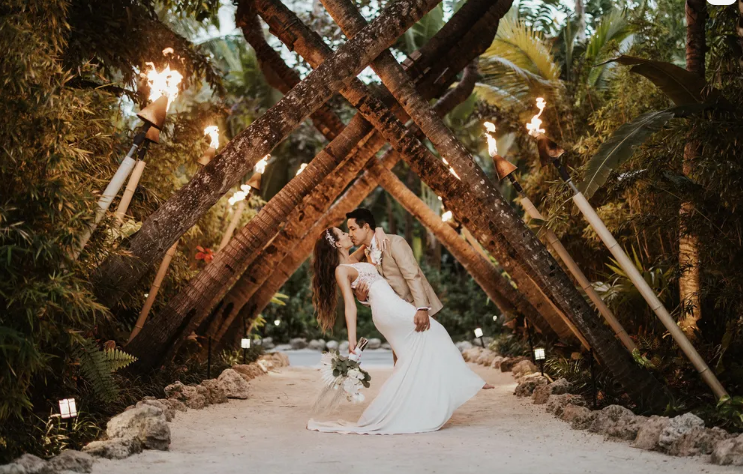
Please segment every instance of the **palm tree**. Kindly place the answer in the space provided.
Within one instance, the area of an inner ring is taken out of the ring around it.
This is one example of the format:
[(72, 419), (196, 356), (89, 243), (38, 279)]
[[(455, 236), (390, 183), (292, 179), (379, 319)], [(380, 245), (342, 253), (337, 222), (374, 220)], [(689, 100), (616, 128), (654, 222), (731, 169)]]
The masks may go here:
[[(496, 247), (496, 240), (501, 240), (499, 251), (509, 248), (514, 252), (518, 261), (541, 288), (564, 312), (568, 313), (607, 367), (635, 401), (656, 408), (662, 408), (667, 401), (664, 389), (651, 374), (637, 367), (621, 345), (596, 316), (546, 249), (520, 219), (475, 163), (471, 156), (430, 108), (428, 104), (418, 93), (397, 62), (389, 52), (383, 52), (370, 64), (385, 85), (438, 150), (454, 168), (462, 180), (453, 177), (446, 168), (428, 152), (413, 157), (414, 144), (405, 148), (403, 156), (426, 184), (443, 196), (448, 207), (490, 247)], [(362, 31), (366, 23), (352, 4), (344, 0), (325, 0), (324, 5), (346, 35), (353, 38), (355, 33)], [(297, 48), (298, 52), (307, 58), (308, 54)], [(300, 36), (299, 28), (293, 29)], [(390, 140), (394, 147), (400, 146)]]
[(481, 288), (502, 311), (514, 314), (521, 313), (541, 332), (546, 335), (552, 332), (551, 328), (545, 319), (511, 284), (491, 263), (478, 253), (467, 243), (423, 201), (411, 191), (389, 170), (380, 166), (373, 166), (372, 170), (380, 185), (402, 205), (408, 212), (414, 216), (432, 232), (473, 277)]
[[(416, 21), (437, 4), (436, 0), (419, 1), (400, 0), (387, 7), (362, 35), (346, 43), (330, 58), (287, 94), (282, 100), (235, 137), (211, 163), (198, 172), (190, 182), (182, 188), (150, 217), (131, 241), (128, 248), (130, 257), (112, 256), (100, 267), (93, 278), (94, 290), (101, 301), (110, 306), (132, 287), (155, 262), (160, 260), (171, 245), (196, 223), (203, 214), (263, 157), (288, 135), (297, 125), (318, 108), (350, 78), (354, 77), (375, 57)], [(315, 170), (304, 177), (302, 181), (311, 181), (320, 170)], [(276, 222), (272, 222), (270, 229), (275, 229)]]
[[(167, 307), (150, 322), (130, 345), (130, 350), (140, 356), (140, 363), (153, 366), (175, 354), (186, 336), (198, 327), (207, 316), (208, 312), (221, 298), (257, 255), (261, 248), (275, 235), (275, 231), (308, 191), (319, 184), (318, 169), (325, 175), (331, 170), (330, 164), (348, 155), (355, 142), (353, 138), (363, 137), (370, 126), (360, 117), (355, 117), (324, 153), (320, 154), (304, 171), (280, 191), (269, 203), (220, 253), (210, 265), (190, 282), (188, 287), (170, 301)], [(368, 114), (373, 110), (387, 110), (377, 99), (372, 99), (361, 82), (355, 79), (343, 91), (353, 90), (353, 104), (364, 104)], [(293, 14), (281, 4), (277, 14)], [(324, 46), (322, 39), (315, 35), (312, 40)], [(425, 55), (427, 62), (435, 56), (435, 51)], [(446, 34), (462, 34), (460, 28)], [(458, 71), (452, 66), (450, 77)]]
[[(224, 310), (220, 318), (218, 314), (216, 318), (221, 329), (216, 332), (215, 339), (219, 340), (235, 318), (243, 306), (270, 276), (272, 270), (285, 256), (316, 220), (327, 210), (330, 205), (384, 144), (385, 140), (379, 134), (375, 134), (358, 154), (359, 157), (349, 161), (346, 165), (330, 176), (317, 188), (289, 218), (287, 224), (263, 251), (263, 253), (233, 287), (223, 301)], [(466, 69), (462, 81), (445, 95), (435, 106), (437, 112), (443, 115), (467, 98), (471, 93), (478, 73), (473, 63)]]
[[(687, 222), (695, 212), (693, 203), (688, 201), (681, 204), (680, 211), (679, 264), (681, 271), (679, 279), (679, 288), (683, 314), (678, 323), (688, 337), (693, 340), (698, 329), (697, 323), (702, 316), (700, 300), (700, 280), (699, 239), (686, 226)], [(706, 0), (686, 0), (687, 39), (686, 44), (686, 69), (705, 80), (705, 56), (706, 50), (705, 25), (707, 17)], [(700, 143), (690, 140), (685, 144), (683, 160), (683, 173), (687, 176), (691, 174), (696, 160), (699, 156)]]

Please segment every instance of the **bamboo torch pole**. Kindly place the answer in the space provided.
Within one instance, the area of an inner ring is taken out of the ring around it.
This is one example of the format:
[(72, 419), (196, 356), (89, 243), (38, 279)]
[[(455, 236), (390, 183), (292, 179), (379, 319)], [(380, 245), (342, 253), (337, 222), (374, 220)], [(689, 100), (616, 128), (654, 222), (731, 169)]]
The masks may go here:
[[(151, 286), (144, 305), (140, 312), (138, 319), (134, 327), (127, 343), (132, 341), (142, 329), (156, 298), (163, 280), (166, 274), (173, 257), (177, 249), (178, 241), (176, 241), (167, 251), (159, 267), (154, 281)], [(198, 162), (202, 166), (208, 164), (215, 155), (219, 145), (218, 130), (217, 126), (210, 126), (205, 129), (205, 134), (209, 135), (211, 139), (210, 146)], [(126, 209), (121, 214), (122, 220)], [(117, 218), (119, 217), (118, 208), (117, 210)], [(136, 182), (133, 187), (136, 188)], [(130, 182), (134, 179), (134, 175)], [(132, 200), (130, 195), (129, 200)], [(124, 201), (124, 196), (121, 200)]]
[(231, 206), (237, 203), (233, 216), (222, 238), (218, 251), (221, 251), (229, 243), (245, 209), (246, 201), (250, 196), (251, 191), (258, 192), (261, 188), (262, 175), (265, 171), (266, 166), (270, 155), (266, 155), (254, 166), (254, 173), (246, 185), (241, 185), (241, 191), (235, 192), (228, 202)]
[[(135, 136), (132, 146), (99, 199), (93, 223), (89, 226), (81, 236), (75, 249), (70, 258), (77, 259), (87, 243), (129, 175), (135, 166), (136, 162), (132, 157), (143, 145), (150, 141), (157, 137), (164, 124), (169, 106), (178, 94), (178, 86), (182, 79), (182, 75), (168, 66), (163, 71), (158, 72), (152, 63), (148, 63), (152, 69), (146, 74), (150, 89), (150, 97), (151, 103), (141, 110), (137, 115), (145, 123), (141, 131)], [(163, 51), (164, 55), (169, 49), (172, 54), (171, 47)], [(157, 129), (151, 132), (152, 128)]]
[[(543, 231), (548, 243), (564, 263), (588, 297), (593, 303), (626, 348), (633, 354), (637, 347), (624, 328), (597, 293), (585, 275), (553, 231), (545, 227)], [(522, 199), (521, 203), (527, 214), (534, 219), (545, 220), (544, 218), (525, 193), (523, 188), (513, 174), (518, 169), (503, 157), (497, 153), (497, 143), (491, 133), (495, 132), (495, 126), (489, 122), (485, 122), (486, 135), (488, 142), (489, 153), (494, 161), (496, 172), (500, 180), (507, 177)]]
[(728, 393), (691, 343), (624, 251), (584, 196), (575, 185), (566, 169), (559, 159), (565, 151), (543, 133), (546, 131), (540, 128), (541, 122), (538, 118), (545, 105), (543, 100), (537, 99), (537, 104), (541, 111), (527, 126), (530, 134), (536, 138), (542, 167), (551, 164), (557, 168), (560, 178), (569, 185), (573, 193), (573, 201), (632, 282), (693, 365), (718, 399), (729, 397)]
[(127, 343), (131, 342), (142, 329), (149, 313), (156, 298), (163, 280), (166, 274), (171, 261), (177, 249), (178, 241), (176, 241), (167, 251), (161, 263), (155, 278), (147, 296), (147, 298), (143, 307), (140, 312), (138, 319), (134, 327)]

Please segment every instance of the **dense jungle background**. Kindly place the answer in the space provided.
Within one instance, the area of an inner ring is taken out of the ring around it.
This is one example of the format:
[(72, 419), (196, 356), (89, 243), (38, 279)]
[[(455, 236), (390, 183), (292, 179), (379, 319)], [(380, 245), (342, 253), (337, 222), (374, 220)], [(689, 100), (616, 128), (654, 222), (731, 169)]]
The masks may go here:
[[(4, 0), (0, 6), (0, 117), (0, 181), (0, 463), (26, 452), (47, 456), (94, 439), (109, 416), (144, 395), (157, 393), (171, 380), (197, 381), (206, 377), (205, 360), (198, 355), (206, 342), (195, 336), (174, 363), (153, 373), (138, 373), (124, 347), (155, 276), (156, 267), (112, 309), (99, 303), (88, 282), (97, 265), (116, 253), (162, 203), (192, 177), (208, 144), (202, 129), (217, 124), (224, 144), (282, 98), (262, 73), (254, 52), (234, 24), (236, 6), (227, 0)], [(743, 430), (743, 400), (738, 396), (719, 408), (710, 392), (570, 200), (570, 191), (552, 168), (542, 167), (524, 125), (537, 112), (536, 97), (547, 99), (543, 118), (548, 134), (567, 151), (563, 158), (577, 184), (599, 170), (604, 180), (590, 189), (590, 201), (674, 317), (686, 321), (685, 331), (731, 395), (743, 395), (743, 210), (743, 50), (735, 26), (740, 17), (736, 5), (706, 8), (705, 98), (714, 97), (724, 105), (692, 113), (668, 112), (636, 134), (637, 120), (679, 105), (662, 89), (614, 57), (637, 57), (686, 66), (686, 21), (684, 0), (515, 1), (488, 51), (479, 58), (480, 78), (472, 95), (445, 119), (491, 179), (498, 181), (483, 135), (483, 121), (496, 123), (499, 153), (518, 166), (518, 178), (547, 219), (530, 223), (536, 232), (546, 225), (557, 233), (640, 348), (639, 360), (676, 395), (667, 412), (692, 409), (710, 423), (734, 430)], [(380, 187), (364, 201), (387, 232), (404, 235), (445, 306), (439, 318), (455, 341), (473, 339), (472, 329), (481, 327), (503, 354), (528, 353), (523, 317), (502, 313), (436, 238)], [(147, 101), (141, 76), (147, 62), (177, 67), (184, 76), (183, 88), (170, 110), (160, 143), (150, 147), (144, 174), (120, 231), (108, 215), (78, 260), (69, 257), (77, 239), (92, 221), (97, 198), (128, 149), (139, 122), (135, 114)], [(313, 316), (309, 262), (303, 263), (250, 328), (253, 335), (284, 343), (293, 337), (345, 340), (341, 317), (333, 334), (322, 334)], [(233, 214), (226, 195), (181, 240), (151, 313), (155, 313), (210, 261)], [(324, 146), (325, 140), (307, 120), (272, 152), (259, 196), (252, 195), (240, 224), (246, 223)], [(401, 60), (429, 39), (461, 4), (446, 0), (396, 42), (393, 53)], [(550, 343), (546, 371), (589, 387), (588, 363), (577, 347), (546, 341)], [(286, 4), (335, 47), (345, 39), (318, 1), (298, 0)], [(438, 213), (442, 204), (403, 162), (393, 172)], [(624, 156), (607, 156), (600, 146), (621, 127), (637, 147)], [(630, 403), (608, 374), (599, 368), (600, 403)], [(53, 417), (58, 399), (75, 396), (81, 414), (70, 427)], [(266, 39), (303, 78), (311, 69), (296, 53), (286, 50), (264, 27)], [(680, 296), (680, 279), (692, 269), (699, 273), (694, 312)], [(359, 335), (377, 337), (367, 308), (361, 308)], [(372, 19), (386, 2), (357, 0), (366, 19)], [(346, 123), (353, 114), (352, 107), (336, 97), (330, 104)], [(506, 179), (498, 187), (520, 213), (520, 199)], [(679, 248), (690, 236), (696, 257), (680, 264)], [(225, 367), (240, 354), (226, 349), (213, 364)], [(380, 82), (368, 68), (361, 76), (366, 83)], [(592, 157), (605, 157), (600, 167)]]

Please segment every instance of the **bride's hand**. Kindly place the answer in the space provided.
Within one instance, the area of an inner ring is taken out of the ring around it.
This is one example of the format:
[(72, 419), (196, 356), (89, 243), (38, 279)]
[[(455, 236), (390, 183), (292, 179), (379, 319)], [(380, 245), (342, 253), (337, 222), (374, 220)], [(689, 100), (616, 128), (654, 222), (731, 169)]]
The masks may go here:
[(354, 351), (356, 347), (357, 343), (358, 342), (349, 340), (349, 353), (355, 352)]

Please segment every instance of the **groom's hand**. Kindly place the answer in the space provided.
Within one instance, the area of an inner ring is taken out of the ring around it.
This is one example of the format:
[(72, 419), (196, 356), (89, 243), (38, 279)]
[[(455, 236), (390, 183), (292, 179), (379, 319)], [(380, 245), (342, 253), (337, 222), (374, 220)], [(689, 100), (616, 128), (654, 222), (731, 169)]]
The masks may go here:
[(360, 282), (357, 286), (355, 290), (355, 295), (360, 302), (366, 302), (368, 297), (368, 284), (365, 282)]
[(414, 318), (414, 322), (416, 326), (416, 332), (421, 332), (430, 329), (430, 319), (427, 310), (417, 310)]

